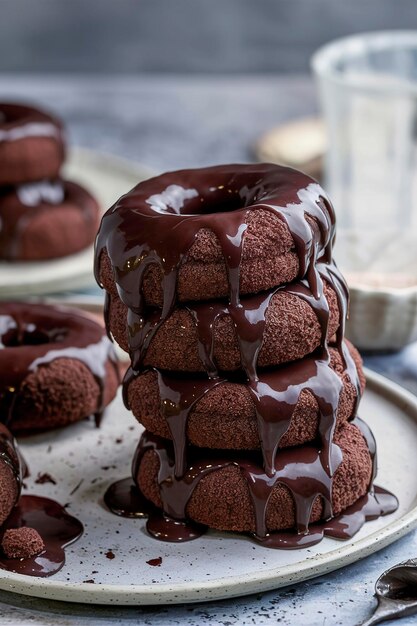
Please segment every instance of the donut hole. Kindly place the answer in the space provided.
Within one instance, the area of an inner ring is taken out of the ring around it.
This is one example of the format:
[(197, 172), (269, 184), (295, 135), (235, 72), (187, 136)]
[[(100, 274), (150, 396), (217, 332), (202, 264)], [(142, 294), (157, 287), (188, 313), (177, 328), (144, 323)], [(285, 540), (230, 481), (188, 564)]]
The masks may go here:
[(238, 192), (234, 192), (230, 189), (230, 194), (222, 194), (214, 193), (207, 196), (201, 196), (188, 202), (181, 211), (181, 214), (192, 215), (202, 215), (220, 213), (228, 213), (240, 210), (245, 207), (245, 200), (240, 196)]
[(49, 329), (42, 329), (33, 324), (27, 324), (23, 329), (13, 328), (8, 330), (1, 338), (1, 342), (5, 348), (13, 347), (41, 345), (51, 343), (55, 343), (63, 341), (67, 334), (67, 330), (59, 328)]
[(225, 184), (202, 190), (191, 188), (186, 188), (176, 185), (169, 185), (165, 190), (160, 193), (154, 194), (147, 198), (146, 203), (150, 205), (153, 211), (158, 213), (173, 214), (188, 216), (199, 216), (209, 214), (228, 213), (240, 210), (251, 204), (252, 197), (250, 199), (247, 188), (241, 189), (234, 186)]

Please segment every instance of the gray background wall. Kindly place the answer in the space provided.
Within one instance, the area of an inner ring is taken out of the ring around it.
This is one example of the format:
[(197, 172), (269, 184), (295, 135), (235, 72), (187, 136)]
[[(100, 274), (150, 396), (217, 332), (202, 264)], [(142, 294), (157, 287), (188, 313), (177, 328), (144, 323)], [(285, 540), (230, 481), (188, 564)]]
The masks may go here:
[(417, 28), (417, 0), (0, 0), (0, 72), (19, 71), (124, 73), (137, 72), (306, 72), (309, 56), (321, 44), (336, 37), (354, 32), (392, 28)]

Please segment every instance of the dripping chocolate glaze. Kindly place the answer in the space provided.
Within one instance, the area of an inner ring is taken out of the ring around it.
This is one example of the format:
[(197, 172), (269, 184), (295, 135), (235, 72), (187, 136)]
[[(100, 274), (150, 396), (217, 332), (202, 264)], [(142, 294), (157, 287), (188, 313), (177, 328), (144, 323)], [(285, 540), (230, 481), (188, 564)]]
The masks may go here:
[[(216, 319), (227, 312), (233, 319), (249, 387), (256, 404), (265, 471), (245, 460), (238, 464), (247, 479), (256, 513), (257, 536), (265, 538), (264, 513), (271, 488), (279, 479), (290, 488), (297, 506), (297, 529), (305, 534), (314, 498), (321, 495), (327, 519), (331, 516), (331, 477), (341, 460), (340, 449), (331, 443), (341, 388), (340, 378), (330, 369), (327, 342), (329, 307), (323, 293), (323, 278), (332, 285), (337, 295), (340, 317), (337, 343), (352, 383), (356, 386), (359, 401), (359, 384), (356, 368), (343, 340), (348, 294), (344, 281), (331, 261), (331, 248), (334, 235), (334, 216), (332, 207), (317, 183), (295, 171), (270, 165), (250, 166), (233, 165), (171, 173), (143, 183), (122, 198), (104, 217), (96, 243), (96, 278), (98, 282), (101, 251), (106, 250), (112, 264), (118, 292), (128, 311), (129, 341), (132, 366), (125, 379), (124, 393), (132, 377), (140, 373), (143, 357), (156, 331), (174, 308), (178, 272), (199, 230), (207, 228), (214, 232), (221, 245), (229, 282), (229, 303), (187, 305), (197, 327), (201, 360), (209, 376), (209, 382), (175, 380), (158, 371), (161, 405), (174, 441), (175, 461), (167, 459), (161, 440), (145, 434), (134, 464), (133, 476), (145, 447), (155, 449), (160, 457), (160, 482), (164, 511), (163, 518), (152, 515), (147, 528), (156, 536), (169, 535), (169, 519), (184, 520), (187, 501), (199, 480), (214, 469), (231, 462), (217, 457), (208, 464), (198, 462), (185, 471), (186, 423), (188, 414), (195, 402), (214, 385), (221, 384), (213, 357), (213, 327)], [(299, 282), (282, 288), (306, 300), (315, 311), (322, 330), (321, 353), (285, 368), (295, 368), (290, 378), (281, 372), (272, 379), (270, 374), (258, 373), (256, 363), (262, 343), (266, 312), (271, 296), (276, 290), (252, 298), (252, 305), (239, 297), (240, 271), (248, 211), (258, 208), (271, 211), (287, 224), (293, 239), (299, 262)], [(321, 434), (323, 453), (308, 447), (294, 451), (283, 451), (276, 457), (277, 446), (288, 425), (294, 405), (303, 389), (311, 389), (319, 401)], [(145, 309), (142, 293), (143, 276), (150, 264), (158, 264), (162, 271), (163, 305), (156, 318)], [(127, 482), (119, 482), (106, 494), (109, 507), (122, 515), (123, 507), (117, 505), (118, 495), (133, 487)], [(313, 474), (302, 475), (308, 465)], [(128, 492), (130, 512), (132, 493)], [(319, 228), (312, 228), (311, 217)], [(288, 476), (293, 469), (298, 476)]]
[(11, 261), (19, 257), (21, 246), (21, 237), (30, 221), (46, 211), (51, 210), (58, 206), (60, 211), (63, 204), (70, 204), (77, 207), (89, 221), (95, 220), (95, 203), (87, 192), (77, 184), (69, 181), (57, 180), (53, 182), (30, 183), (13, 187), (3, 187), (0, 192), (0, 218), (2, 226), (0, 233), (0, 258)]
[(18, 503), (0, 530), (0, 543), (6, 530), (28, 526), (38, 531), (46, 547), (39, 555), (24, 559), (12, 559), (0, 554), (0, 568), (16, 573), (40, 577), (48, 577), (59, 571), (65, 563), (65, 548), (79, 538), (83, 532), (83, 525), (78, 520), (67, 513), (64, 507), (52, 500), (42, 497), (25, 495), (21, 497)]
[(23, 470), (23, 465), (14, 438), (4, 424), (0, 423), (0, 460), (8, 465), (11, 469), (15, 479), (17, 488), (16, 499), (16, 503), (19, 498), (22, 486)]
[(103, 334), (99, 325), (93, 320), (70, 309), (15, 302), (17, 303), (0, 303), (0, 421), (7, 423), (13, 430), (13, 412), (20, 387), (28, 375), (37, 369), (61, 358), (72, 358), (80, 361), (89, 368), (98, 383), (100, 391), (97, 406), (98, 416), (103, 408), (103, 394), (107, 360), (111, 360), (117, 372), (117, 365), (112, 344)]
[[(327, 347), (329, 311), (320, 280), (320, 296), (317, 300), (310, 290), (307, 281), (300, 281), (258, 295), (242, 298), (239, 307), (239, 314), (234, 316), (236, 331), (239, 341), (242, 361), (248, 380), (247, 385), (255, 405), (265, 468), (268, 474), (273, 474), (275, 457), (280, 440), (288, 429), (294, 409), (303, 390), (308, 389), (313, 393), (319, 405), (320, 433), (323, 450), (322, 460), (327, 472), (332, 475), (332, 439), (336, 416), (343, 385), (340, 377), (330, 366), (330, 358)], [(233, 307), (220, 301), (186, 305), (195, 321), (198, 333), (200, 358), (209, 376), (206, 382), (195, 378), (180, 379), (158, 372), (158, 382), (161, 401), (161, 412), (166, 419), (173, 439), (177, 457), (176, 471), (179, 476), (185, 467), (186, 429), (188, 416), (195, 403), (210, 389), (222, 382), (213, 359), (214, 335), (214, 325), (221, 316), (232, 312)], [(257, 358), (262, 345), (267, 309), (273, 295), (279, 291), (286, 291), (307, 301), (315, 312), (322, 328), (322, 348), (313, 355), (267, 372), (257, 372)], [(333, 287), (337, 295), (341, 329), (347, 310), (347, 290), (343, 279), (334, 265), (317, 263), (318, 276), (323, 276)], [(356, 367), (346, 345), (338, 341), (338, 346), (351, 382), (356, 392), (356, 405), (353, 412), (353, 417), (360, 397), (360, 387)], [(138, 373), (131, 368), (126, 374), (124, 388), (125, 402), (128, 407), (127, 390), (131, 379)]]
[[(129, 493), (129, 505), (124, 512), (123, 500), (117, 492), (120, 487), (106, 493), (108, 506), (120, 515), (143, 517), (149, 516), (147, 527), (150, 533), (157, 538), (172, 541), (190, 540), (204, 533), (204, 528), (191, 522), (187, 533), (186, 507), (199, 481), (209, 474), (232, 464), (238, 466), (246, 481), (254, 509), (256, 528), (255, 538), (267, 547), (284, 548), (307, 547), (316, 543), (326, 536), (343, 539), (353, 536), (366, 521), (392, 512), (399, 506), (395, 496), (371, 483), (369, 492), (336, 518), (309, 526), (312, 505), (317, 497), (321, 497), (324, 505), (323, 518), (331, 518), (331, 508), (327, 499), (331, 479), (323, 469), (319, 459), (320, 451), (312, 446), (283, 450), (276, 460), (275, 473), (272, 477), (267, 475), (256, 460), (256, 455), (230, 454), (226, 456), (224, 452), (205, 451), (207, 455), (203, 461), (196, 458), (182, 477), (175, 476), (175, 461), (172, 447), (167, 441), (145, 432), (140, 441), (132, 467), (132, 475), (136, 477), (144, 454), (150, 449), (157, 454), (159, 462), (158, 482), (164, 509), (162, 513), (147, 501), (136, 500), (132, 509), (133, 498), (139, 493), (128, 478), (123, 481), (123, 494)], [(296, 532), (290, 531), (269, 533), (265, 523), (268, 503), (273, 487), (279, 483), (286, 485), (294, 499), (296, 515)], [(369, 427), (358, 418), (353, 422), (362, 432), (371, 455), (373, 466), (372, 482), (376, 467), (376, 450), (375, 441)]]
[[(96, 246), (96, 277), (99, 282), (99, 263), (101, 252), (106, 249), (112, 262), (119, 295), (128, 308), (129, 343), (134, 373), (140, 368), (148, 346), (161, 323), (170, 313), (175, 303), (177, 277), (178, 271), (199, 229), (211, 228), (220, 242), (226, 266), (230, 289), (228, 306), (221, 304), (188, 306), (198, 329), (200, 356), (210, 378), (215, 379), (218, 375), (213, 359), (213, 327), (216, 319), (227, 312), (234, 320), (244, 368), (257, 406), (261, 407), (256, 361), (262, 343), (266, 310), (274, 291), (244, 300), (250, 307), (244, 305), (239, 296), (240, 269), (248, 211), (262, 208), (272, 212), (287, 224), (293, 238), (299, 261), (299, 275), (304, 282), (282, 288), (307, 300), (315, 311), (322, 329), (322, 345), (326, 347), (329, 312), (323, 293), (322, 276), (333, 285), (338, 296), (340, 317), (345, 318), (347, 306), (347, 290), (335, 266), (329, 267), (334, 229), (334, 212), (322, 189), (310, 178), (296, 171), (271, 165), (243, 166), (232, 165), (170, 173), (139, 185), (119, 200), (103, 219)], [(157, 317), (146, 315), (141, 290), (144, 273), (150, 263), (156, 263), (162, 268), (163, 306)], [(330, 450), (337, 402), (332, 402), (333, 413), (328, 409), (322, 414), (321, 433), (326, 452), (323, 456), (326, 468), (331, 473)], [(175, 446), (181, 458), (177, 464), (177, 472), (184, 468), (185, 424), (184, 407), (176, 411), (176, 419), (168, 419), (171, 432), (175, 426)], [(262, 438), (263, 448), (270, 448), (263, 454), (269, 471), (273, 473), (273, 459), (278, 443), (267, 446)], [(265, 435), (265, 416), (258, 410), (261, 433)], [(172, 398), (164, 399), (163, 403), (172, 408)], [(324, 348), (322, 360), (328, 363), (329, 357)], [(310, 218), (315, 219), (318, 229), (311, 228)], [(222, 212), (208, 213), (214, 207)]]
[[(288, 225), (299, 260), (299, 278), (306, 278), (316, 298), (319, 281), (314, 262), (321, 257), (326, 263), (331, 257), (331, 249), (334, 233), (334, 211), (323, 190), (315, 181), (302, 173), (286, 168), (264, 164), (260, 165), (231, 165), (168, 173), (140, 184), (122, 198), (104, 215), (96, 243), (95, 274), (98, 283), (101, 252), (106, 249), (112, 264), (119, 295), (128, 309), (128, 317), (130, 350), (134, 369), (140, 366), (143, 355), (159, 325), (171, 312), (175, 303), (178, 271), (199, 231), (206, 228), (214, 232), (222, 248), (229, 284), (229, 300), (235, 316), (239, 316), (239, 291), (240, 269), (248, 211), (261, 208), (271, 212)], [(144, 305), (141, 287), (145, 272), (150, 264), (158, 264), (162, 271), (163, 305), (158, 322), (149, 324), (144, 318)], [(317, 223), (317, 228), (311, 227), (311, 218)]]
[[(319, 410), (319, 422), (323, 453), (323, 463), (328, 456), (331, 462), (331, 440), (343, 384), (341, 376), (330, 365), (328, 360), (321, 354), (313, 354), (301, 360), (276, 368), (259, 372), (255, 382), (250, 381), (245, 383), (251, 394), (257, 416), (259, 433), (265, 470), (268, 475), (273, 475), (277, 450), (281, 439), (290, 426), (293, 413), (303, 390), (309, 390), (316, 399)], [(188, 418), (196, 403), (210, 390), (228, 381), (225, 377), (213, 379), (185, 378), (156, 370), (160, 400), (160, 410), (169, 427), (175, 450), (176, 468), (176, 475), (181, 477), (186, 465), (186, 432)], [(345, 369), (358, 397), (360, 386), (356, 368), (347, 346), (343, 344), (345, 359), (351, 365)], [(124, 394), (126, 405), (129, 385), (136, 374), (130, 369), (125, 380)]]

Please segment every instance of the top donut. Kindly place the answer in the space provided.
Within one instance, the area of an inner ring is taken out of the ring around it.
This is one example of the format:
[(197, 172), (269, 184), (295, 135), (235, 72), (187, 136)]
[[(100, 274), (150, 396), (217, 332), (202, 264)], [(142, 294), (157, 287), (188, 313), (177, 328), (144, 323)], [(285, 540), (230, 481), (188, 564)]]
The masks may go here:
[(170, 172), (143, 182), (121, 198), (103, 217), (96, 243), (96, 279), (111, 293), (118, 293), (130, 310), (140, 312), (143, 298), (146, 304), (170, 309), (175, 299), (182, 302), (228, 297), (232, 303), (241, 294), (257, 293), (289, 282), (297, 278), (307, 278), (314, 288), (314, 267), (317, 259), (329, 261), (334, 233), (334, 210), (321, 186), (307, 175), (292, 169), (270, 164), (228, 165)]
[(2, 103), (0, 107), (0, 185), (14, 185), (24, 182), (30, 182), (45, 179), (53, 179), (57, 177), (65, 156), (63, 129), (61, 122), (50, 114), (28, 106)]

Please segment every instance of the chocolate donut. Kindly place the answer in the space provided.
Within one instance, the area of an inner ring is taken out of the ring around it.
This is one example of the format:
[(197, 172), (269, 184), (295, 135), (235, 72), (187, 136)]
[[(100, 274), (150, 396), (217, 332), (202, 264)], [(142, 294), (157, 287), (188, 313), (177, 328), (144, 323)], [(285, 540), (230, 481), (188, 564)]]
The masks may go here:
[[(243, 368), (239, 340), (240, 326), (227, 303), (220, 301), (190, 304), (174, 309), (170, 316), (159, 325), (159, 311), (148, 314), (147, 327), (156, 329), (146, 350), (142, 350), (141, 364), (145, 367), (153, 367), (172, 371), (193, 372), (207, 371), (211, 376), (219, 371), (235, 371)], [(259, 367), (274, 366), (301, 358), (311, 353), (320, 345), (322, 334), (319, 311), (315, 309), (316, 301), (303, 283), (293, 283), (287, 286), (256, 295), (242, 297), (239, 304), (245, 311), (246, 317), (251, 316), (252, 322), (255, 314), (261, 323), (265, 320), (262, 345), (256, 362)], [(107, 327), (119, 345), (127, 352), (132, 348), (129, 344), (128, 310), (117, 295), (109, 295), (106, 309)], [(328, 340), (335, 334), (339, 326), (340, 315), (338, 299), (333, 286), (325, 281), (323, 291), (329, 307)]]
[(22, 483), (22, 472), (20, 459), (13, 436), (4, 424), (0, 423), (0, 527), (4, 522), (19, 499)]
[(0, 104), (0, 185), (13, 185), (57, 177), (65, 155), (62, 123), (50, 114), (35, 108), (18, 104)]
[(0, 258), (10, 261), (31, 261), (51, 259), (66, 256), (80, 251), (93, 243), (99, 223), (99, 207), (96, 201), (84, 188), (73, 182), (57, 180), (53, 182), (40, 182), (20, 185), (16, 187), (5, 187), (0, 192)]
[(105, 335), (104, 329), (91, 317), (78, 310), (29, 303), (10, 303), (0, 302), (0, 414), (12, 432), (43, 430), (68, 424), (95, 414), (98, 418), (107, 404), (114, 398), (119, 383), (117, 363), (111, 343)]
[(113, 294), (117, 288), (123, 302), (135, 313), (142, 307), (142, 298), (150, 305), (171, 309), (175, 300), (188, 301), (227, 297), (236, 298), (238, 294), (256, 293), (314, 273), (314, 261), (321, 257), (329, 258), (334, 231), (334, 213), (326, 194), (314, 180), (296, 170), (269, 164), (253, 165), (229, 165), (171, 172), (141, 183), (117, 202), (106, 214), (102, 221), (96, 246), (96, 280)]
[[(247, 383), (224, 380), (182, 379), (160, 371), (148, 370), (131, 379), (125, 392), (129, 407), (140, 423), (152, 434), (170, 439), (179, 431), (171, 432), (169, 424), (171, 418), (177, 422), (183, 417), (185, 421), (187, 441), (192, 445), (205, 448), (255, 450), (261, 448), (255, 397)], [(276, 411), (276, 421), (281, 423), (281, 436), (278, 448), (301, 445), (315, 440), (318, 435), (320, 410), (319, 403), (312, 390), (314, 386), (307, 382), (292, 399), (294, 406), (289, 403), (290, 393), (280, 414)], [(342, 379), (343, 383), (335, 412), (338, 427), (354, 416), (358, 385), (363, 392), (365, 384), (360, 355), (350, 343), (349, 349), (356, 367), (348, 372), (339, 351), (330, 347), (330, 367)], [(282, 368), (259, 376), (262, 383), (277, 388), (283, 375)], [(295, 384), (300, 377), (297, 371), (302, 367), (308, 367), (307, 362), (287, 365), (286, 378)], [(326, 394), (329, 377), (325, 376), (321, 382), (323, 388), (322, 395)], [(356, 376), (352, 382), (349, 376)], [(322, 374), (322, 368), (317, 373)]]
[(259, 456), (247, 453), (242, 457), (236, 453), (207, 451), (204, 455), (199, 451), (192, 463), (192, 468), (181, 478), (175, 477), (172, 447), (166, 440), (145, 433), (139, 445), (133, 468), (133, 476), (141, 492), (156, 506), (164, 509), (165, 513), (175, 519), (189, 519), (214, 529), (253, 533), (262, 539), (269, 532), (295, 528), (300, 533), (305, 532), (310, 523), (338, 515), (367, 493), (373, 477), (373, 457), (375, 444), (369, 429), (358, 419), (353, 423), (345, 425), (336, 432), (335, 441), (339, 451), (338, 465), (332, 479), (325, 472), (320, 461), (320, 450), (311, 446), (305, 446), (280, 451), (276, 458), (274, 479), (269, 479), (264, 473)]

